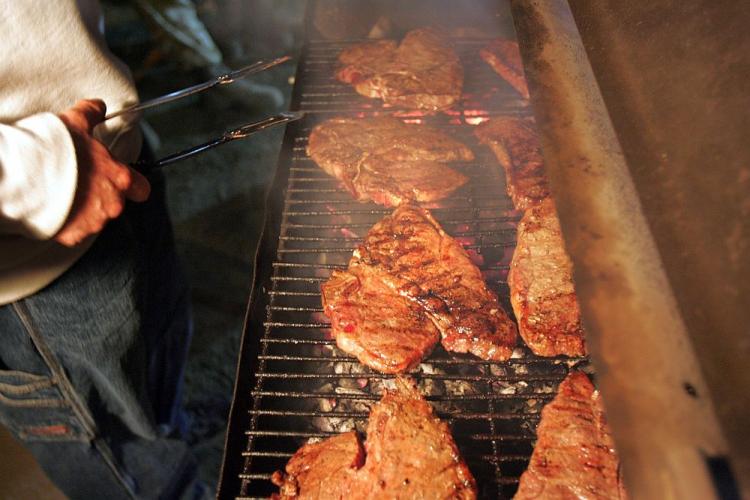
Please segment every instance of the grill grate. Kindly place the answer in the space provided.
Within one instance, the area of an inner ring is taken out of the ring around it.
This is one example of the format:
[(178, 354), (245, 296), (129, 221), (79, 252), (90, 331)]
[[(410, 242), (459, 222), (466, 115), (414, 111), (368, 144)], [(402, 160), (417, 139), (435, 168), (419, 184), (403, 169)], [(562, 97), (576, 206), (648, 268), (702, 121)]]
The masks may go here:
[[(359, 117), (392, 111), (378, 101), (362, 97), (332, 79), (336, 54), (350, 43), (310, 42), (302, 56), (295, 85), (294, 108), (312, 112), (288, 128), (268, 209), (269, 218), (257, 260), (256, 279), (243, 341), (219, 498), (264, 498), (276, 491), (269, 478), (309, 438), (322, 438), (352, 429), (365, 431), (369, 407), (377, 401), (393, 376), (376, 373), (338, 350), (330, 336), (328, 319), (322, 314), (319, 287), (335, 269), (344, 269), (352, 252), (370, 227), (392, 210), (372, 204), (356, 203), (337, 181), (318, 168), (304, 153), (311, 127), (334, 114)], [(580, 359), (535, 357), (520, 341), (511, 361), (492, 364), (469, 355), (448, 354), (439, 345), (412, 376), (442, 419), (450, 424), (455, 440), (478, 483), (481, 498), (511, 498), (517, 487), (518, 479), (528, 464), (541, 409), (554, 395), (557, 385)], [(473, 148), (475, 161), (453, 164), (471, 179), (448, 199), (428, 207), (446, 231), (465, 246), (507, 312), (511, 312), (506, 277), (515, 242), (515, 227), (520, 217), (505, 194), (504, 175), (490, 151), (477, 143), (470, 126), (496, 113), (528, 114), (514, 92), (478, 58), (477, 50), (486, 40), (458, 41), (466, 76), (465, 97), (453, 112), (431, 115), (401, 110), (395, 114), (405, 121), (421, 121), (443, 129)]]
[[(419, 112), (394, 108), (383, 104), (379, 100), (365, 98), (355, 93), (349, 85), (337, 81), (334, 76), (338, 54), (345, 48), (354, 43), (360, 43), (368, 40), (354, 40), (343, 42), (317, 41), (313, 40), (307, 45), (297, 73), (297, 79), (304, 79), (305, 85), (300, 94), (300, 109), (316, 113), (333, 114), (342, 112), (387, 110), (406, 117), (419, 115)], [(478, 52), (489, 40), (483, 38), (454, 40), (454, 47), (460, 58), (464, 69), (465, 79), (462, 99), (458, 106), (446, 113), (450, 116), (463, 116), (470, 119), (485, 116), (489, 113), (517, 114), (525, 112), (525, 104), (513, 88), (498, 76), (479, 56)]]

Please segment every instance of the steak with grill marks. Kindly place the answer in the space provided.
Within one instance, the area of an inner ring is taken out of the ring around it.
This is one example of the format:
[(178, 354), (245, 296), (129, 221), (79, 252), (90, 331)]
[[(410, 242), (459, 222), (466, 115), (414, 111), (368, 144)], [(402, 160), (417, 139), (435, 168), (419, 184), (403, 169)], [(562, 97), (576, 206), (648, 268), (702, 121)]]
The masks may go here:
[(361, 449), (355, 433), (349, 433), (304, 446), (294, 454), (287, 464), (285, 473), (278, 471), (272, 477), (273, 482), (280, 487), (280, 492), (272, 498), (371, 500), (380, 499), (476, 499), (476, 483), (455, 445), (448, 426), (437, 418), (412, 381), (397, 377), (395, 390), (387, 390), (380, 402), (372, 408), (367, 429), (366, 456), (363, 464)]
[(364, 364), (382, 373), (400, 373), (414, 368), (433, 348), (440, 339), (439, 332), (420, 306), (402, 297), (384, 283), (381, 275), (372, 268), (364, 266), (348, 271), (334, 271), (330, 279), (322, 287), (322, 299), (325, 313), (331, 320), (332, 333), (339, 348), (355, 356)]
[(337, 79), (345, 83), (352, 84), (357, 92), (370, 98), (381, 98), (385, 103), (410, 108), (433, 110), (442, 110), (450, 107), (460, 98), (463, 84), (463, 70), (457, 55), (437, 30), (426, 28), (409, 31), (399, 46), (394, 40), (384, 40), (359, 44), (346, 49), (338, 56), (340, 66), (336, 74)]
[(581, 323), (580, 310), (575, 291), (572, 276), (572, 264), (565, 250), (554, 202), (549, 197), (524, 213), (517, 230), (517, 245), (512, 258), (508, 279), (511, 301), (518, 323), (520, 335), (535, 354), (543, 356), (554, 356), (558, 355), (581, 356), (586, 354), (585, 336)]
[(480, 50), (480, 57), (492, 67), (494, 71), (500, 75), (505, 80), (520, 94), (526, 99), (529, 99), (529, 93), (524, 74), (523, 66), (518, 44), (516, 41), (504, 39), (497, 39), (492, 42)]
[(556, 398), (543, 409), (540, 423), (537, 429), (537, 441), (528, 468), (521, 477), (515, 500), (548, 498), (561, 499), (627, 499), (619, 471), (619, 461), (607, 423), (599, 394), (586, 375), (580, 372), (573, 372), (560, 384)]
[(505, 171), (507, 190), (517, 210), (524, 210), (545, 198), (549, 196), (550, 192), (544, 170), (543, 158), (535, 128), (533, 119), (529, 118), (503, 117), (497, 117), (478, 125), (474, 133), (480, 141), (490, 147)]
[(461, 245), (448, 235), (426, 209), (409, 204), (401, 206), (374, 226), (368, 233), (363, 243), (355, 251), (348, 268), (355, 272), (367, 267), (380, 275), (383, 282), (400, 295), (421, 306), (440, 331), (442, 345), (449, 351), (463, 353), (468, 352), (487, 360), (507, 360), (511, 355), (517, 339), (516, 327), (499, 304), (497, 298), (488, 289), (478, 268), (474, 265)]
[(365, 119), (338, 118), (327, 120), (317, 125), (310, 134), (307, 150), (308, 155), (326, 172), (339, 179), (358, 201), (372, 200), (387, 206), (396, 206), (406, 201), (430, 202), (444, 198), (468, 180), (464, 175), (443, 164), (447, 162), (474, 160), (474, 155), (468, 147), (444, 133), (425, 125), (408, 125), (393, 117), (378, 117)]

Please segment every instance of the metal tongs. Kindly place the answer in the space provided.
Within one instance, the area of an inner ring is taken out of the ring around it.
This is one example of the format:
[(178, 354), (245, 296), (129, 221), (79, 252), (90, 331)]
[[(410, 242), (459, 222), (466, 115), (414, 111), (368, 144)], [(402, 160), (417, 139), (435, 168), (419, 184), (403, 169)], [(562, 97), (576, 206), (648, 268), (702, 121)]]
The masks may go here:
[(147, 173), (153, 169), (162, 167), (178, 161), (195, 155), (231, 141), (244, 138), (267, 128), (277, 125), (297, 120), (304, 116), (304, 112), (282, 112), (277, 115), (255, 122), (238, 127), (225, 132), (219, 137), (207, 142), (170, 155), (152, 162), (148, 161), (138, 161), (130, 166), (143, 173)]
[(260, 72), (290, 60), (291, 56), (283, 56), (270, 61), (259, 61), (243, 68), (219, 76), (203, 83), (186, 88), (116, 111), (106, 115), (104, 119), (107, 120), (120, 115), (139, 111), (177, 100), (184, 97), (195, 94), (219, 85), (230, 84), (249, 75)]

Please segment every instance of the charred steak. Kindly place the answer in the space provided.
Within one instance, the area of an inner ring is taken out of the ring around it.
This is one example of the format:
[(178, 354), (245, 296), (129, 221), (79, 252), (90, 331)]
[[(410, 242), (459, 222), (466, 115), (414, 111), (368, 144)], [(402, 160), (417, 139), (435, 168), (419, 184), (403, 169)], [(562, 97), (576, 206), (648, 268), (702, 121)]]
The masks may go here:
[(492, 67), (494, 71), (500, 75), (505, 80), (520, 94), (526, 99), (529, 99), (529, 93), (524, 74), (523, 66), (518, 44), (516, 41), (504, 39), (497, 39), (492, 42), (480, 50), (480, 57)]
[(433, 110), (442, 110), (450, 107), (460, 98), (463, 84), (463, 71), (458, 56), (436, 30), (424, 27), (407, 33), (399, 46), (394, 40), (383, 40), (355, 45), (343, 51), (339, 56), (340, 66), (335, 77), (342, 82), (352, 84), (358, 93), (373, 98), (381, 98), (385, 103), (410, 108)]
[(409, 200), (428, 202), (443, 199), (468, 180), (465, 176), (442, 163), (454, 161), (469, 161), (474, 159), (474, 155), (468, 147), (444, 133), (425, 125), (408, 125), (393, 117), (377, 117), (364, 119), (334, 118), (318, 124), (310, 134), (307, 153), (323, 170), (342, 181), (355, 198), (361, 201), (371, 200), (387, 206), (395, 206)]
[(366, 265), (347, 271), (334, 271), (330, 279), (322, 287), (322, 299), (325, 313), (331, 320), (332, 333), (340, 349), (357, 357), (361, 363), (383, 373), (399, 373), (412, 369), (430, 352), (441, 338), (437, 329), (420, 306), (402, 297), (384, 283), (382, 274)]
[(474, 133), (481, 142), (490, 146), (498, 160), (505, 170), (507, 190), (517, 210), (524, 210), (550, 195), (547, 180), (545, 175), (543, 159), (533, 120), (529, 118), (503, 117), (497, 117), (478, 125)]
[(509, 358), (516, 343), (517, 333), (515, 325), (500, 306), (496, 297), (488, 289), (478, 268), (473, 264), (461, 245), (448, 235), (426, 209), (409, 204), (402, 205), (375, 225), (368, 233), (363, 244), (356, 249), (348, 267), (352, 272), (375, 272), (393, 290), (403, 297), (421, 306), (440, 331), (442, 344), (448, 351), (464, 353), (468, 352), (487, 360), (505, 360)]
[(581, 356), (586, 354), (585, 338), (581, 323), (580, 312), (572, 277), (572, 264), (565, 250), (554, 202), (548, 198), (537, 205), (526, 210), (518, 226), (517, 244), (512, 260), (508, 277), (512, 304), (522, 338), (535, 354), (542, 356), (554, 356), (558, 355)]
[(548, 498), (613, 499), (626, 499), (626, 494), (619, 475), (619, 462), (605, 417), (599, 394), (586, 375), (580, 372), (573, 372), (560, 384), (557, 396), (543, 409), (541, 421), (537, 430), (537, 440), (528, 468), (521, 477), (515, 500)]
[(411, 381), (397, 377), (395, 390), (386, 392), (381, 401), (371, 409), (364, 457), (356, 434), (352, 432), (303, 446), (288, 462), (284, 472), (277, 471), (272, 479), (281, 489), (273, 498), (336, 499), (356, 500), (365, 499), (476, 499), (476, 484), (468, 468), (461, 457), (447, 425), (439, 420)]

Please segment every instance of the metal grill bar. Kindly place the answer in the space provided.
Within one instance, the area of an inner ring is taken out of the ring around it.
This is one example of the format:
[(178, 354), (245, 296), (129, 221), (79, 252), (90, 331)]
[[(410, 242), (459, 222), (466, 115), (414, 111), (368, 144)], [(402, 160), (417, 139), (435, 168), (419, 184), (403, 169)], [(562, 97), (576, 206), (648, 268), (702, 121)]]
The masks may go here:
[[(426, 374), (420, 374), (420, 380), (456, 380), (472, 382), (492, 381), (516, 382), (521, 381), (554, 381), (558, 377), (552, 376), (512, 376), (486, 375)], [(395, 379), (393, 375), (370, 373), (343, 374), (331, 373), (318, 374), (310, 373), (282, 373), (266, 372), (261, 375), (267, 379), (277, 378), (290, 379), (308, 379), (323, 380), (327, 379), (338, 380), (352, 379), (355, 380), (365, 378), (372, 379), (376, 378), (381, 379)]]
[[(308, 439), (313, 438), (325, 438), (339, 434), (335, 432), (308, 432), (286, 431), (247, 431), (245, 434), (249, 436), (280, 437), (295, 437)], [(505, 434), (495, 435), (476, 434), (463, 436), (466, 438), (481, 441), (527, 441), (534, 438), (534, 436), (526, 435), (515, 435)], [(504, 458), (512, 457), (511, 455)]]
[[(320, 269), (339, 270), (346, 269), (347, 265), (327, 264), (321, 264), (315, 265), (302, 263), (280, 262), (275, 262), (271, 264), (273, 267), (284, 268), (311, 269)], [(508, 270), (510, 266), (508, 265), (494, 265), (490, 266), (479, 266), (480, 270)]]
[[(520, 217), (516, 216), (509, 216), (507, 217), (485, 217), (480, 221), (473, 218), (451, 219), (441, 221), (443, 226), (462, 224), (476, 224), (480, 223), (484, 224), (503, 223), (517, 222)], [(282, 229), (337, 229), (341, 228), (341, 224), (309, 224), (287, 223), (282, 225)], [(373, 225), (370, 223), (351, 223), (346, 226), (351, 229), (356, 228), (365, 228), (369, 229)]]
[[(520, 413), (512, 415), (504, 413), (472, 413), (452, 414), (441, 412), (436, 412), (440, 417), (449, 420), (485, 420), (489, 419), (496, 420), (532, 420), (539, 419), (538, 413)], [(329, 412), (308, 412), (294, 411), (272, 410), (251, 410), (250, 413), (254, 415), (275, 416), (309, 417), (330, 417), (333, 415)], [(346, 418), (367, 419), (368, 413), (366, 412), (336, 412), (333, 416), (341, 418)]]

